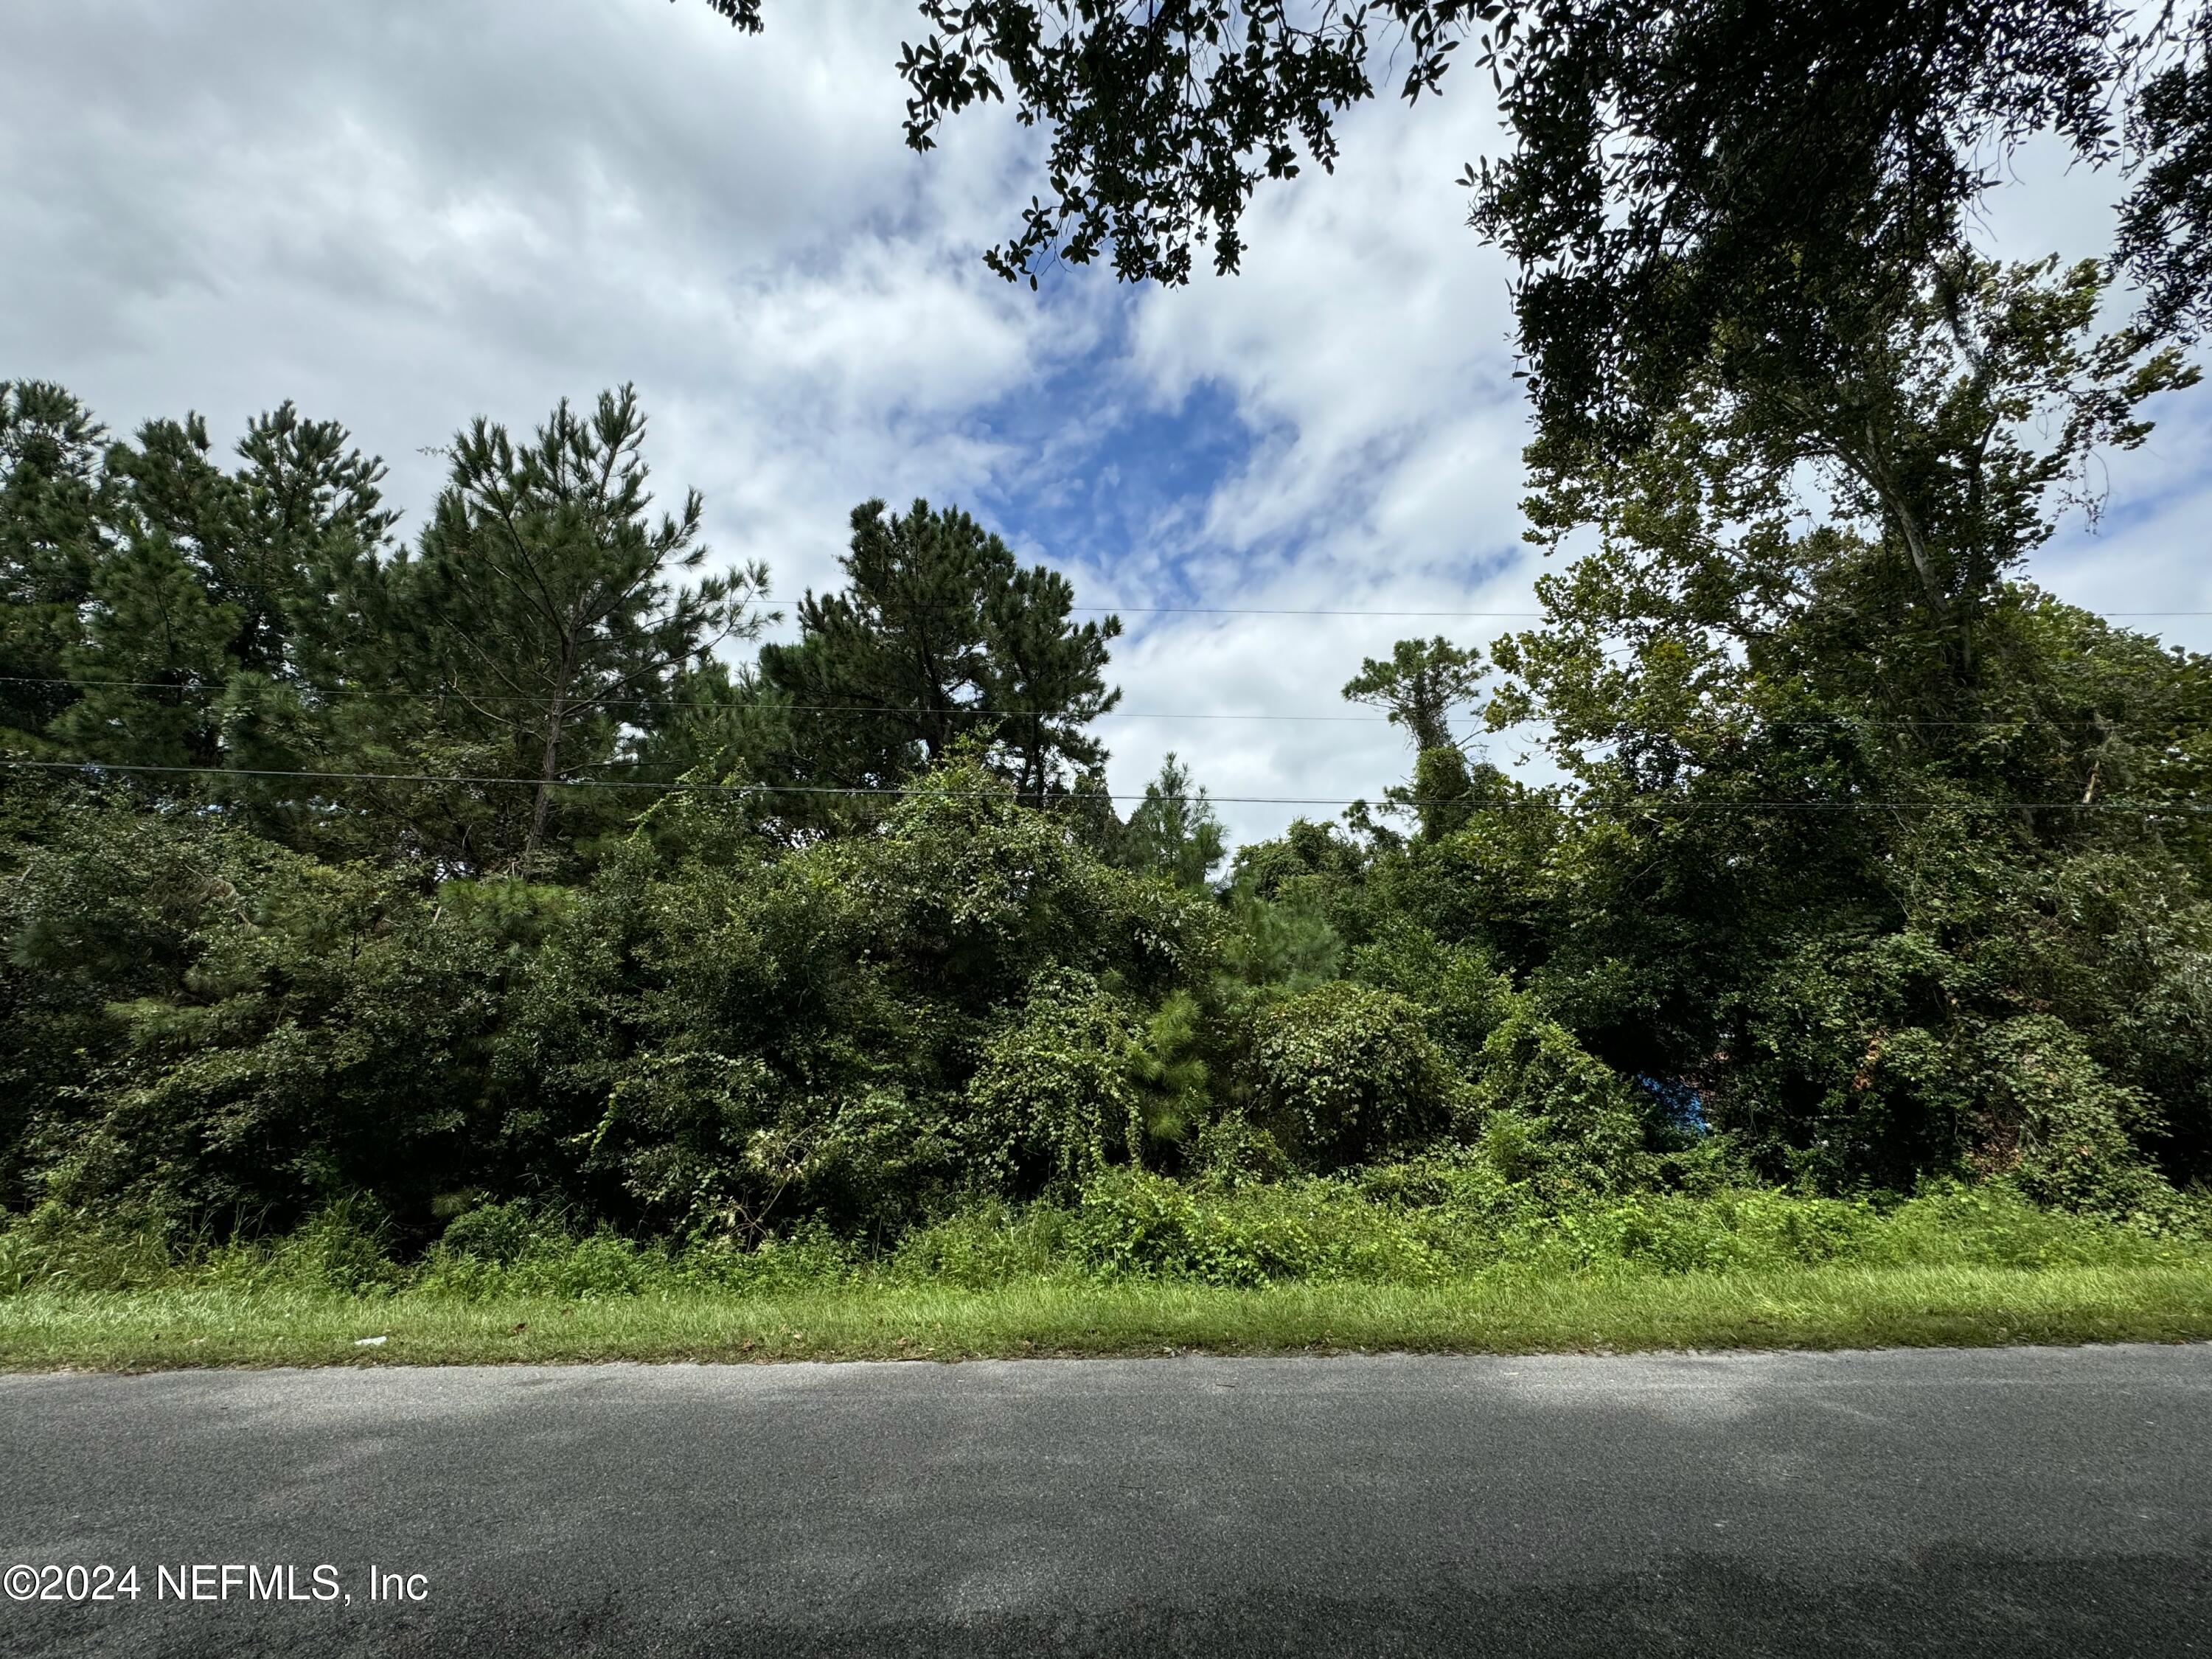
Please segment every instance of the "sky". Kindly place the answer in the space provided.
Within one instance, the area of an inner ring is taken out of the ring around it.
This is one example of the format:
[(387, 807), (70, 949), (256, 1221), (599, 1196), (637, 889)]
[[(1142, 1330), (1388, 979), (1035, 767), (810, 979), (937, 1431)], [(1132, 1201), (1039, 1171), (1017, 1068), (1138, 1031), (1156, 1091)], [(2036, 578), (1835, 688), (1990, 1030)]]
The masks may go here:
[[(1362, 659), (1413, 634), (1481, 644), (1525, 622), (1541, 561), (1520, 541), (1525, 410), (1513, 373), (1506, 264), (1466, 228), (1462, 167), (1503, 143), (1483, 77), (1466, 72), (1414, 107), (1388, 98), (1346, 118), (1340, 167), (1264, 192), (1248, 219), (1243, 273), (1170, 290), (1117, 286), (1104, 270), (1053, 269), (1035, 294), (991, 276), (980, 259), (1038, 188), (1036, 142), (994, 105), (959, 118), (928, 157), (905, 149), (896, 48), (917, 33), (912, 0), (770, 0), (765, 36), (739, 36), (696, 0), (40, 0), (0, 9), (0, 377), (59, 380), (116, 429), (197, 409), (227, 445), (253, 415), (289, 398), (388, 462), (388, 496), (419, 526), (441, 478), (434, 448), (477, 413), (527, 429), (559, 400), (634, 381), (653, 422), (647, 453), (665, 500), (702, 490), (716, 561), (765, 560), (778, 597), (836, 586), (849, 509), (867, 497), (965, 506), (1023, 554), (1068, 572), (1082, 605), (1119, 608), (1110, 786), (1136, 793), (1173, 749), (1219, 799), (1234, 839), (1253, 839), (1403, 781), (1413, 758), (1397, 731), (1337, 695)], [(2063, 598), (2112, 613), (2212, 612), (2212, 389), (2172, 399), (2145, 448), (2112, 458), (2102, 523), (2065, 525), (2029, 573)], [(2117, 182), (2031, 146), (1987, 204), (1985, 240), (2008, 258), (2105, 247)], [(2173, 643), (2212, 650), (2212, 614), (2126, 617)]]

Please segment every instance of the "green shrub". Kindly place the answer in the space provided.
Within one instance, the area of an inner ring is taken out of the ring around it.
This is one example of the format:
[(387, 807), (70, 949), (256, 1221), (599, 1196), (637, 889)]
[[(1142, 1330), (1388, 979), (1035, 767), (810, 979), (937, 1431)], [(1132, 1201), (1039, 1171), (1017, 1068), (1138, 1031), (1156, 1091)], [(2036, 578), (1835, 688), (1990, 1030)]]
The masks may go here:
[(1878, 1231), (1881, 1218), (1868, 1202), (1800, 1198), (1771, 1192), (1749, 1192), (1698, 1200), (1678, 1194), (1648, 1194), (1517, 1219), (1501, 1237), (1498, 1260), (1521, 1267), (1553, 1273), (1686, 1273), (1769, 1272), (1859, 1259)]
[(352, 1295), (388, 1294), (408, 1277), (392, 1260), (393, 1237), (389, 1218), (372, 1199), (357, 1194), (330, 1203), (300, 1226), (269, 1245), (262, 1277), (288, 1286)]
[(1654, 1172), (1644, 1152), (1643, 1115), (1624, 1080), (1585, 1050), (1570, 1031), (1523, 1000), (1492, 1032), (1483, 1046), (1483, 1073), (1473, 1097), (1485, 1153), (1509, 1180), (1529, 1182), (1556, 1201), (1620, 1191), (1648, 1182)]
[(323, 866), (234, 829), (104, 805), (73, 817), (0, 896), (0, 927), (11, 940), (0, 969), (0, 1084), (27, 1091), (27, 1136), (41, 1192), (77, 1205), (156, 1206), (192, 1227), (228, 1227), (241, 1216), (278, 1229), (301, 1222), (337, 1191), (368, 1192), (396, 1214), (425, 1211), (433, 1193), (465, 1183), (476, 1146), (491, 1126), (480, 1113), (484, 1039), (495, 1027), (509, 958), (505, 935), (523, 905), (434, 905), (404, 874), (357, 866)]
[(2070, 1028), (2047, 1015), (2008, 1019), (1993, 1029), (1983, 1041), (1988, 1062), (1986, 1133), (2026, 1193), (2046, 1204), (2117, 1218), (2158, 1212), (2172, 1200), (2172, 1188), (2138, 1152), (2139, 1141), (2157, 1125), (2154, 1113), (2141, 1091), (2111, 1083)]
[(1231, 1110), (1206, 1125), (1194, 1139), (1189, 1166), (1194, 1177), (1201, 1185), (1228, 1189), (1285, 1180), (1297, 1171), (1273, 1134), (1253, 1123), (1243, 1112)]
[(1307, 1178), (1232, 1190), (1196, 1188), (1139, 1171), (1114, 1171), (1086, 1188), (1068, 1235), (1069, 1253), (1087, 1270), (1101, 1276), (1182, 1279), (1223, 1285), (1253, 1285), (1276, 1279), (1350, 1279), (1380, 1282), (1432, 1282), (1451, 1271), (1456, 1219), (1436, 1214), (1411, 1216), (1366, 1200), (1347, 1182)]
[(767, 1237), (749, 1246), (726, 1236), (700, 1237), (678, 1249), (668, 1241), (640, 1243), (602, 1228), (580, 1237), (523, 1205), (487, 1206), (458, 1219), (426, 1258), (416, 1283), (427, 1292), (469, 1301), (525, 1296), (573, 1301), (701, 1290), (739, 1294), (834, 1283), (852, 1270), (851, 1251), (817, 1225), (787, 1239)]
[[(790, 1199), (782, 1213), (804, 1215), (854, 1237), (885, 1243), (961, 1187), (985, 1183), (997, 1170), (989, 1148), (961, 1115), (958, 1100), (915, 1096), (894, 1084), (855, 1091), (827, 1102), (812, 1097), (785, 1115), (783, 1127), (756, 1137), (747, 1154), (763, 1180), (775, 1182), (757, 1217), (774, 1219), (780, 1200)], [(740, 1231), (750, 1238), (763, 1230), (757, 1224)]]
[(605, 1230), (557, 1245), (547, 1243), (528, 1250), (505, 1271), (503, 1288), (509, 1294), (562, 1299), (602, 1299), (637, 1294), (665, 1273), (665, 1255)]
[(1438, 1135), (1447, 1127), (1455, 1080), (1414, 1006), (1400, 995), (1351, 981), (1335, 981), (1264, 1006), (1255, 1022), (1255, 1060), (1267, 1122), (1307, 1160), (1320, 1166), (1341, 1165), (1415, 1146)]
[(1020, 1010), (988, 1040), (966, 1095), (983, 1139), (1016, 1189), (1034, 1191), (1048, 1182), (1072, 1186), (1088, 1179), (1110, 1161), (1142, 1162), (1147, 1138), (1139, 1073), (1145, 1059), (1143, 1030), (1134, 1012), (1087, 976), (1066, 972), (1041, 981)]
[(2203, 1242), (2212, 1237), (2203, 1197), (2177, 1200), (2153, 1225), (2114, 1225), (2106, 1218), (2047, 1208), (2005, 1182), (1930, 1182), (1923, 1192), (1887, 1214), (1865, 1256), (1875, 1263), (1949, 1264), (2026, 1269), (2051, 1266), (2135, 1265), (2203, 1258)]
[(763, 1176), (749, 1156), (755, 1137), (776, 1120), (775, 1088), (765, 1066), (756, 1057), (695, 1050), (641, 1054), (629, 1065), (609, 1091), (603, 1116), (590, 1142), (590, 1166), (616, 1170), (647, 1217), (665, 1225), (688, 1229), (758, 1204)]
[(1250, 1216), (1200, 1199), (1177, 1182), (1134, 1170), (1115, 1171), (1084, 1189), (1070, 1243), (1078, 1259), (1101, 1276), (1186, 1278), (1220, 1285), (1251, 1285), (1273, 1279), (1302, 1277), (1316, 1265), (1315, 1241), (1293, 1219), (1274, 1215)]
[(1072, 1220), (1070, 1211), (1042, 1200), (1017, 1211), (996, 1200), (965, 1208), (942, 1220), (909, 1232), (900, 1243), (890, 1265), (892, 1278), (903, 1282), (946, 1285), (964, 1289), (986, 1289), (1018, 1279), (1054, 1276), (1064, 1267)]
[(437, 1250), (443, 1255), (502, 1267), (511, 1265), (533, 1247), (546, 1242), (565, 1241), (568, 1231), (558, 1220), (525, 1201), (480, 1205), (453, 1218), (438, 1241)]
[(817, 1288), (850, 1279), (857, 1267), (853, 1248), (817, 1224), (805, 1224), (789, 1238), (765, 1236), (749, 1247), (728, 1237), (698, 1241), (669, 1260), (666, 1280), (673, 1287), (749, 1294)]
[(1463, 945), (1446, 944), (1425, 928), (1401, 921), (1353, 952), (1350, 976), (1360, 981), (1398, 994), (1421, 1010), (1430, 1030), (1455, 1070), (1472, 1076), (1481, 1069), (1484, 1042), (1515, 1006), (1511, 981), (1498, 971), (1483, 952)]
[(1468, 1226), (1495, 1229), (1518, 1217), (1540, 1212), (1542, 1206), (1528, 1185), (1510, 1179), (1494, 1160), (1468, 1148), (1453, 1147), (1364, 1168), (1352, 1179), (1352, 1188), (1364, 1200), (1403, 1211), (1431, 1211), (1464, 1218)]

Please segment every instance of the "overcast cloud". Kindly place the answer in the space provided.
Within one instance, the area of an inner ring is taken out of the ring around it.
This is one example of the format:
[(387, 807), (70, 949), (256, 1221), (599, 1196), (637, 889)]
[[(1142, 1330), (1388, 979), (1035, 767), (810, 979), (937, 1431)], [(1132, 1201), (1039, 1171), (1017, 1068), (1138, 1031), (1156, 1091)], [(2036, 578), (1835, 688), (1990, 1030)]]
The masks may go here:
[[(61, 380), (118, 429), (195, 407), (226, 440), (282, 398), (343, 422), (392, 465), (391, 495), (418, 523), (438, 480), (430, 447), (476, 412), (527, 427), (557, 398), (635, 380), (655, 422), (650, 456), (665, 495), (701, 488), (720, 556), (767, 560), (779, 595), (833, 583), (847, 512), (865, 496), (957, 501), (1075, 576), (1083, 602), (1132, 606), (1116, 666), (1128, 716), (1110, 721), (1115, 788), (1137, 790), (1171, 746), (1223, 797), (1373, 798), (1407, 769), (1397, 734), (1336, 699), (1359, 659), (1414, 632), (1486, 641), (1529, 608), (1534, 562), (1517, 538), (1523, 412), (1511, 374), (1504, 265), (1464, 228), (1459, 165), (1498, 141), (1486, 88), (1468, 74), (1439, 101), (1364, 108), (1347, 122), (1342, 167), (1262, 198), (1243, 275), (1174, 292), (1119, 290), (1102, 272), (1058, 271), (1036, 295), (992, 278), (978, 260), (1032, 191), (1030, 141), (996, 108), (965, 118), (929, 158), (903, 149), (895, 50), (914, 29), (911, 0), (770, 4), (765, 37), (738, 37), (695, 0), (70, 0), (0, 11), (0, 376)], [(2098, 535), (2069, 524), (2033, 571), (2064, 598), (2117, 611), (2211, 611), (2212, 410), (2199, 394), (2176, 400), (2146, 450), (2111, 460), (2111, 508)], [(2100, 247), (2114, 183), (2036, 155), (1990, 207), (1990, 243), (2014, 257)], [(1161, 615), (1161, 606), (1486, 612), (1458, 617)], [(2212, 616), (2130, 618), (2175, 642), (2212, 647)], [(1272, 833), (1299, 808), (1249, 803), (1224, 811), (1241, 836)]]

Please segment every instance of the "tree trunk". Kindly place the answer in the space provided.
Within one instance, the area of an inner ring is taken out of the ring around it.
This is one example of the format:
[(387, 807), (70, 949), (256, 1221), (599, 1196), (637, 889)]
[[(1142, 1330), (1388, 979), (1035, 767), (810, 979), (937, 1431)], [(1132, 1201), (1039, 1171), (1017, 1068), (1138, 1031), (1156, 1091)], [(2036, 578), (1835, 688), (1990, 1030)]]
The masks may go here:
[(534, 866), (541, 845), (550, 808), (550, 790), (557, 777), (559, 745), (566, 713), (566, 688), (573, 672), (573, 653), (565, 653), (560, 674), (547, 710), (545, 739), (531, 823), (521, 860), (526, 872)]
[(557, 771), (557, 756), (561, 728), (560, 708), (557, 702), (549, 714), (547, 735), (533, 806), (532, 817), (525, 847), (522, 861), (526, 870), (535, 863), (549, 812), (550, 790)]

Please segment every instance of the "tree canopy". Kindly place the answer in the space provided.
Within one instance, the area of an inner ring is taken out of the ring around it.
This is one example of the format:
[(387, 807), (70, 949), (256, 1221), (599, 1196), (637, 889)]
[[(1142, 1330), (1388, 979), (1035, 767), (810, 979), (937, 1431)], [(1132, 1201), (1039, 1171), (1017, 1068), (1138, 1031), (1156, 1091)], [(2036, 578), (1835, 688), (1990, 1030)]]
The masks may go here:
[[(1811, 363), (1882, 331), (1889, 317), (1969, 246), (1972, 212), (2023, 142), (2051, 134), (2082, 161), (2129, 176), (2114, 259), (2143, 294), (2142, 324), (2152, 334), (2201, 327), (2211, 314), (2204, 155), (2212, 143), (2212, 10), (2135, 12), (2098, 0), (1820, 0), (1779, 8), (1716, 0), (1684, 6), (1640, 0), (1209, 0), (1131, 7), (1112, 0), (921, 0), (921, 35), (901, 49), (909, 146), (927, 151), (947, 121), (981, 103), (1000, 103), (1047, 135), (1046, 185), (988, 262), (1006, 277), (1034, 280), (1048, 263), (1107, 260), (1123, 280), (1182, 283), (1202, 256), (1224, 272), (1241, 263), (1243, 215), (1261, 185), (1336, 161), (1338, 118), (1388, 88), (1409, 102), (1443, 93), (1462, 54), (1492, 82), (1508, 137), (1505, 154), (1467, 165), (1474, 226), (1514, 260), (1519, 336), (1541, 435), (1555, 446), (1632, 447), (1716, 355), (1747, 343)], [(757, 31), (761, 8), (716, 4), (724, 15)]]

